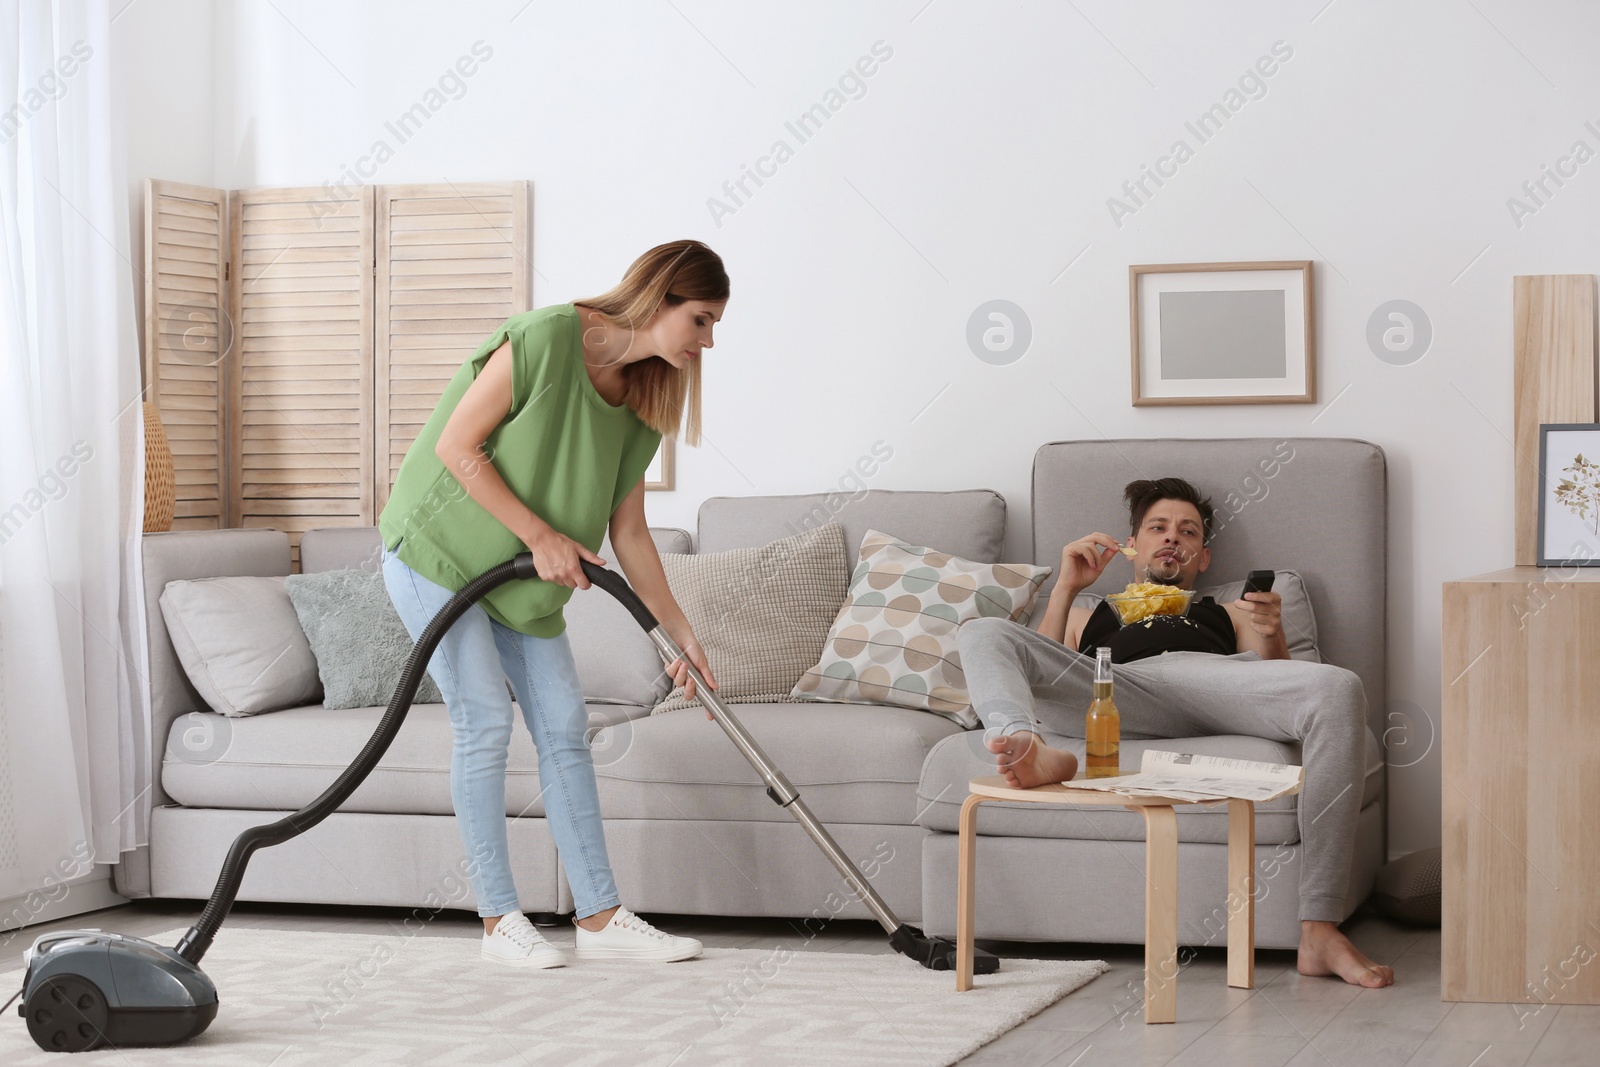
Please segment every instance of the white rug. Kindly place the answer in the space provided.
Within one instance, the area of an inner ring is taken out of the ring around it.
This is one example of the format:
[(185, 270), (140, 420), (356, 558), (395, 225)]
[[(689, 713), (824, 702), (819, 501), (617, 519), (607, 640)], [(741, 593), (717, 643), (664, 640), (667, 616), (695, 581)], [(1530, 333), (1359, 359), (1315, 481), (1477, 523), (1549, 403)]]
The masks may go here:
[[(800, 951), (793, 937), (756, 949), (707, 949), (700, 959), (671, 964), (577, 962), (545, 971), (523, 971), (480, 963), (476, 938), (267, 931), (223, 928), (201, 965), (218, 986), (221, 1010), (206, 1032), (191, 1042), (167, 1048), (103, 1050), (77, 1056), (109, 1065), (188, 1064), (282, 1067), (316, 1064), (364, 1065), (431, 1064), (691, 1067), (702, 1064), (851, 1064), (944, 1065), (955, 1062), (1107, 970), (1103, 961), (1004, 960), (998, 974), (977, 978), (974, 990), (957, 995), (951, 972), (932, 972), (901, 956)], [(0, 1018), (0, 1064), (63, 1066), (69, 1058), (36, 1048), (14, 1006)], [(21, 971), (0, 975), (0, 998), (21, 987)], [(184, 933), (177, 929), (149, 939), (170, 946)]]

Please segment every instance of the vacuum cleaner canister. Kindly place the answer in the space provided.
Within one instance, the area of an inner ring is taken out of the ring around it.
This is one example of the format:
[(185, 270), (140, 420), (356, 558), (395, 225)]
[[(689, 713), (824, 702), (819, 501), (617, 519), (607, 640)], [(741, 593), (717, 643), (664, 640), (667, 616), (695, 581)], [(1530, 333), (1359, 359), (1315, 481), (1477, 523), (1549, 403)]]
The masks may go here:
[(23, 1002), (18, 1008), (35, 1043), (42, 1049), (67, 1052), (89, 1051), (101, 1046), (161, 1045), (185, 1040), (204, 1032), (219, 1011), (216, 986), (199, 968), (172, 949), (143, 939), (87, 928), (42, 935), (26, 951)]

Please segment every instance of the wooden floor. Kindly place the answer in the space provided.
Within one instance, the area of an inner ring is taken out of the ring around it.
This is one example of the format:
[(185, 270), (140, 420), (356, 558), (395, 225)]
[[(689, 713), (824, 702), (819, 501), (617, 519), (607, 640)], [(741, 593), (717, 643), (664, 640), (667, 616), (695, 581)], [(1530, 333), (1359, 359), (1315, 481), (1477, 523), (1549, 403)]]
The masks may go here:
[[(1453, 1067), (1588, 1065), (1600, 1063), (1600, 1007), (1549, 1006), (1516, 1010), (1506, 1005), (1440, 1003), (1439, 931), (1401, 926), (1376, 916), (1360, 915), (1345, 926), (1362, 951), (1396, 969), (1396, 987), (1365, 991), (1331, 980), (1297, 976), (1292, 952), (1258, 952), (1256, 990), (1228, 989), (1224, 951), (1207, 949), (1187, 965), (1179, 980), (1178, 1023), (1148, 1027), (1142, 1020), (1142, 949), (1137, 946), (979, 943), (1006, 956), (1108, 960), (1110, 971), (966, 1059), (964, 1065), (1091, 1067), (1096, 1064), (1363, 1067), (1438, 1065)], [(696, 936), (710, 946), (756, 948), (767, 945), (826, 952), (890, 952), (876, 923), (837, 921), (810, 939), (788, 921), (651, 916), (664, 930)], [(0, 972), (20, 967), (22, 950), (40, 933), (59, 928), (96, 927), (142, 937), (189, 924), (198, 914), (197, 903), (138, 902), (0, 936)], [(230, 927), (357, 932), (396, 920), (407, 913), (397, 909), (243, 904), (233, 910)], [(468, 913), (445, 911), (432, 920), (430, 934), (477, 937), (482, 926)], [(571, 940), (560, 928), (546, 932), (554, 941)]]

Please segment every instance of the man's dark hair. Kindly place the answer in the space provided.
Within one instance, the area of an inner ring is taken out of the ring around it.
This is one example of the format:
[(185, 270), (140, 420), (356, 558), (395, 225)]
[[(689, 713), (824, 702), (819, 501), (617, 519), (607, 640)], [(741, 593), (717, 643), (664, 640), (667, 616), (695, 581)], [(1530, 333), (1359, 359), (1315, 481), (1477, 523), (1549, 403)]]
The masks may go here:
[(1175, 477), (1169, 477), (1150, 480), (1137, 480), (1129, 483), (1124, 489), (1124, 498), (1130, 513), (1131, 532), (1137, 533), (1149, 508), (1160, 500), (1169, 499), (1188, 502), (1196, 507), (1202, 519), (1204, 532), (1203, 543), (1209, 543), (1212, 533), (1214, 509), (1209, 499), (1202, 497), (1198, 490), (1187, 480)]

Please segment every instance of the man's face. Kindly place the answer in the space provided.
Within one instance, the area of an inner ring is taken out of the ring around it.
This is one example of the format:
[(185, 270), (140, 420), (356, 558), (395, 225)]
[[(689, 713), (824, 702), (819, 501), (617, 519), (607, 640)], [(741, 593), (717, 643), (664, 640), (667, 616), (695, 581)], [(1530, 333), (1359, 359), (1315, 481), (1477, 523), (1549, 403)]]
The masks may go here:
[(1196, 577), (1209, 566), (1209, 549), (1204, 546), (1204, 526), (1199, 510), (1192, 504), (1185, 501), (1162, 499), (1150, 506), (1134, 536), (1134, 548), (1138, 551), (1133, 559), (1135, 579), (1162, 583), (1186, 589), (1193, 588)]

